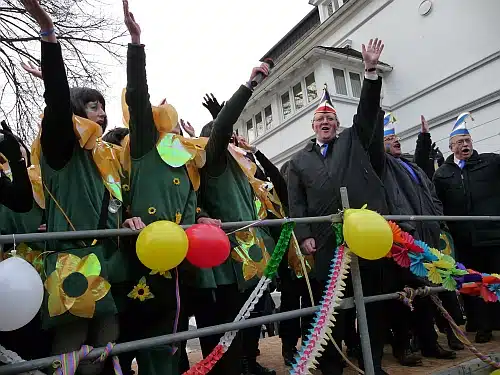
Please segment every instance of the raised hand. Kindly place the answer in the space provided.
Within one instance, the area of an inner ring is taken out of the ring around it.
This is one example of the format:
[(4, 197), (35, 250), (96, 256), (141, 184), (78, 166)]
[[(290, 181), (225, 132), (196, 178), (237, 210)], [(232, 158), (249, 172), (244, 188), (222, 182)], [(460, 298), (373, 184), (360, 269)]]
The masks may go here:
[(423, 115), (421, 115), (421, 133), (429, 133), (429, 127), (428, 123)]
[(129, 11), (129, 7), (128, 0), (123, 0), (124, 21), (131, 36), (132, 45), (133, 44), (140, 44), (141, 30), (140, 26), (139, 25), (136, 21), (133, 14)]
[(45, 10), (41, 6), (39, 0), (20, 0), (26, 10), (35, 20), (38, 24), (41, 30), (42, 39), (46, 41), (56, 43), (56, 38), (54, 32), (54, 26), (51, 18)]
[(37, 67), (30, 61), (28, 63), (29, 65), (26, 64), (22, 62), (21, 61), (21, 65), (24, 70), (29, 73), (36, 78), (43, 79), (42, 75), (42, 71)]
[(189, 123), (191, 122), (186, 122), (182, 119), (180, 119), (180, 125), (185, 132), (191, 137), (195, 137), (195, 131), (194, 127)]
[(370, 40), (367, 47), (362, 43), (362, 52), (363, 60), (365, 65), (365, 69), (371, 69), (376, 68), (379, 61), (379, 58), (384, 48), (383, 42), (377, 38), (375, 40), (371, 39)]
[(254, 154), (257, 150), (256, 146), (250, 145), (246, 140), (246, 139), (241, 136), (236, 136), (238, 143), (238, 145), (239, 147), (249, 151)]
[(257, 74), (262, 73), (264, 76), (265, 79), (269, 74), (270, 68), (269, 70), (269, 66), (267, 63), (263, 63), (258, 67), (253, 68), (251, 74), (249, 82), (253, 81)]
[(441, 166), (444, 162), (445, 161), (444, 156), (440, 150), (438, 146), (437, 148), (435, 143), (433, 143), (431, 147), (430, 158), (438, 162), (438, 166)]
[(203, 106), (208, 109), (214, 119), (215, 119), (221, 110), (225, 103), (220, 104), (213, 94), (206, 94), (204, 98)]

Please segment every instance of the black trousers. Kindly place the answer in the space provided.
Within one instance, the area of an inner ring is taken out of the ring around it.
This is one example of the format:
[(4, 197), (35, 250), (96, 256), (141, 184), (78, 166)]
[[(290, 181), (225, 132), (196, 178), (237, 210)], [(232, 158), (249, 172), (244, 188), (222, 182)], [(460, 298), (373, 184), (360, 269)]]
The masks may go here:
[[(196, 320), (197, 328), (202, 328), (230, 322), (234, 320), (245, 301), (245, 294), (240, 292), (236, 284), (219, 286), (215, 289), (201, 289), (191, 288), (190, 293), (193, 303), (194, 313)], [(241, 372), (242, 342), (241, 330), (236, 336), (230, 348), (218, 362), (210, 373), (212, 375), (240, 375)], [(200, 342), (203, 356), (208, 356), (214, 348), (218, 345), (221, 335), (213, 335), (200, 338)]]
[[(464, 295), (463, 298), (465, 311), (467, 316), (467, 321), (477, 328), (477, 332), (489, 332), (498, 327), (498, 322), (500, 318), (497, 313), (496, 303), (487, 303), (480, 297), (468, 296)], [(459, 260), (467, 267), (483, 273), (498, 273), (500, 268), (500, 249), (488, 247), (486, 248), (464, 248), (456, 249), (456, 253)]]
[[(288, 270), (282, 275), (280, 281), (281, 281), (280, 288), (281, 292), (280, 305), (280, 312), (292, 311), (301, 308), (311, 307), (311, 301), (306, 282), (304, 278), (298, 278), (290, 276), (292, 271)], [(305, 337), (312, 318), (312, 316), (305, 317), (287, 320), (279, 322), (279, 334), (284, 348), (292, 348), (296, 346), (300, 337)]]

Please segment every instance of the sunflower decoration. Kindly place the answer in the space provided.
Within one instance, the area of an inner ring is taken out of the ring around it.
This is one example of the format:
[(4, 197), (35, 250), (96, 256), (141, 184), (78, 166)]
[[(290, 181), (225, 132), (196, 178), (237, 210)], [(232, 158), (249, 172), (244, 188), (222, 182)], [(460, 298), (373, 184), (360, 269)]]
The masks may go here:
[(238, 232), (235, 236), (238, 244), (233, 250), (231, 255), (233, 259), (242, 264), (243, 275), (245, 280), (251, 280), (254, 276), (262, 277), (265, 268), (270, 258), (270, 256), (266, 249), (263, 238), (257, 234), (255, 228), (250, 228), (250, 230)]
[(168, 279), (172, 279), (172, 276), (170, 271), (166, 271), (152, 270), (150, 273), (150, 275), (158, 275), (163, 276)]
[(109, 283), (104, 278), (100, 276), (101, 270), (101, 264), (95, 254), (90, 254), (82, 258), (72, 254), (59, 254), (56, 263), (56, 268), (49, 276), (44, 284), (48, 294), (48, 309), (50, 317), (58, 316), (68, 312), (75, 316), (85, 318), (92, 318), (94, 315), (96, 303), (107, 295), (111, 287)]
[(154, 298), (154, 296), (151, 292), (149, 287), (146, 282), (146, 278), (142, 277), (139, 281), (138, 283), (128, 295), (129, 298), (141, 300), (139, 301), (144, 302), (145, 300)]
[(123, 190), (123, 191), (127, 192), (130, 191), (130, 188), (128, 184), (123, 184), (122, 188)]
[(179, 183), (181, 183), (179, 178), (174, 178), (173, 180), (173, 184), (177, 186), (181, 184)]
[(149, 207), (148, 210), (148, 214), (151, 215), (155, 215), (157, 211), (155, 207)]

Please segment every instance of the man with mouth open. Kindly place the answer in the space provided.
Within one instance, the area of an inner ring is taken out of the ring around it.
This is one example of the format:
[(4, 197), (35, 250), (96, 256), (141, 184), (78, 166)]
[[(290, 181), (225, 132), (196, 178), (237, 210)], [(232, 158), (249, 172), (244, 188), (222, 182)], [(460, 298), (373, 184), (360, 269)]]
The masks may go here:
[[(376, 39), (361, 47), (365, 66), (365, 77), (356, 116), (355, 114), (352, 127), (345, 129), (338, 137), (339, 119), (326, 87), (312, 121), (312, 129), (317, 136), (291, 159), (288, 176), (289, 211), (291, 217), (321, 216), (337, 213), (342, 207), (340, 192), (340, 187), (347, 187), (351, 208), (360, 208), (366, 203), (370, 209), (386, 214), (387, 210), (383, 185), (370, 163), (369, 149), (372, 141), (379, 108), (382, 79), (378, 76), (376, 68), (384, 46), (380, 40)], [(338, 240), (329, 223), (296, 225), (295, 232), (303, 253), (314, 256), (315, 268), (312, 283), (315, 303), (319, 303), (325, 284), (329, 278), (330, 264)], [(375, 303), (366, 305), (372, 353), (376, 375), (387, 374), (381, 367), (381, 361), (383, 349), (383, 320), (381, 304)], [(368, 261), (360, 259), (364, 295), (380, 294), (382, 281), (382, 261)], [(323, 375), (339, 375), (343, 373), (343, 362), (333, 345), (329, 342), (319, 361), (319, 369)], [(340, 310), (332, 334), (335, 341), (340, 345), (345, 336), (345, 310)], [(348, 284), (346, 296), (353, 292)]]
[[(473, 120), (471, 113), (467, 112), (459, 115), (450, 134), (449, 147), (452, 153), (437, 171), (434, 177), (434, 182), (438, 196), (442, 202), (445, 215), (500, 215), (500, 155), (492, 153), (486, 153), (480, 154), (473, 149), (473, 142), (467, 127)], [(484, 273), (496, 273), (500, 267), (500, 222), (492, 221), (459, 221), (447, 223), (455, 243), (455, 251), (457, 259), (467, 267)], [(465, 296), (464, 300), (466, 310), (473, 310), (476, 317), (475, 325), (477, 329), (475, 341), (481, 343), (489, 342), (492, 338), (492, 331), (494, 320), (494, 304), (487, 304), (481, 298)]]

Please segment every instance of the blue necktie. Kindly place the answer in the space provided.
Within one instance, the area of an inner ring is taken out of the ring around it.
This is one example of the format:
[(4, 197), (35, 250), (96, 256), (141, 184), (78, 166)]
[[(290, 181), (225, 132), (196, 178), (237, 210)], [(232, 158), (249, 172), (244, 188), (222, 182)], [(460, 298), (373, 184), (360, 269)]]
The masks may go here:
[(325, 144), (320, 147), (321, 153), (324, 158), (326, 158), (326, 156), (328, 148), (328, 144)]
[(458, 164), (459, 168), (462, 169), (464, 168), (465, 164), (465, 160), (460, 160)]
[(413, 180), (418, 184), (420, 184), (420, 181), (417, 175), (411, 166), (399, 158), (397, 159), (400, 163), (410, 174)]

